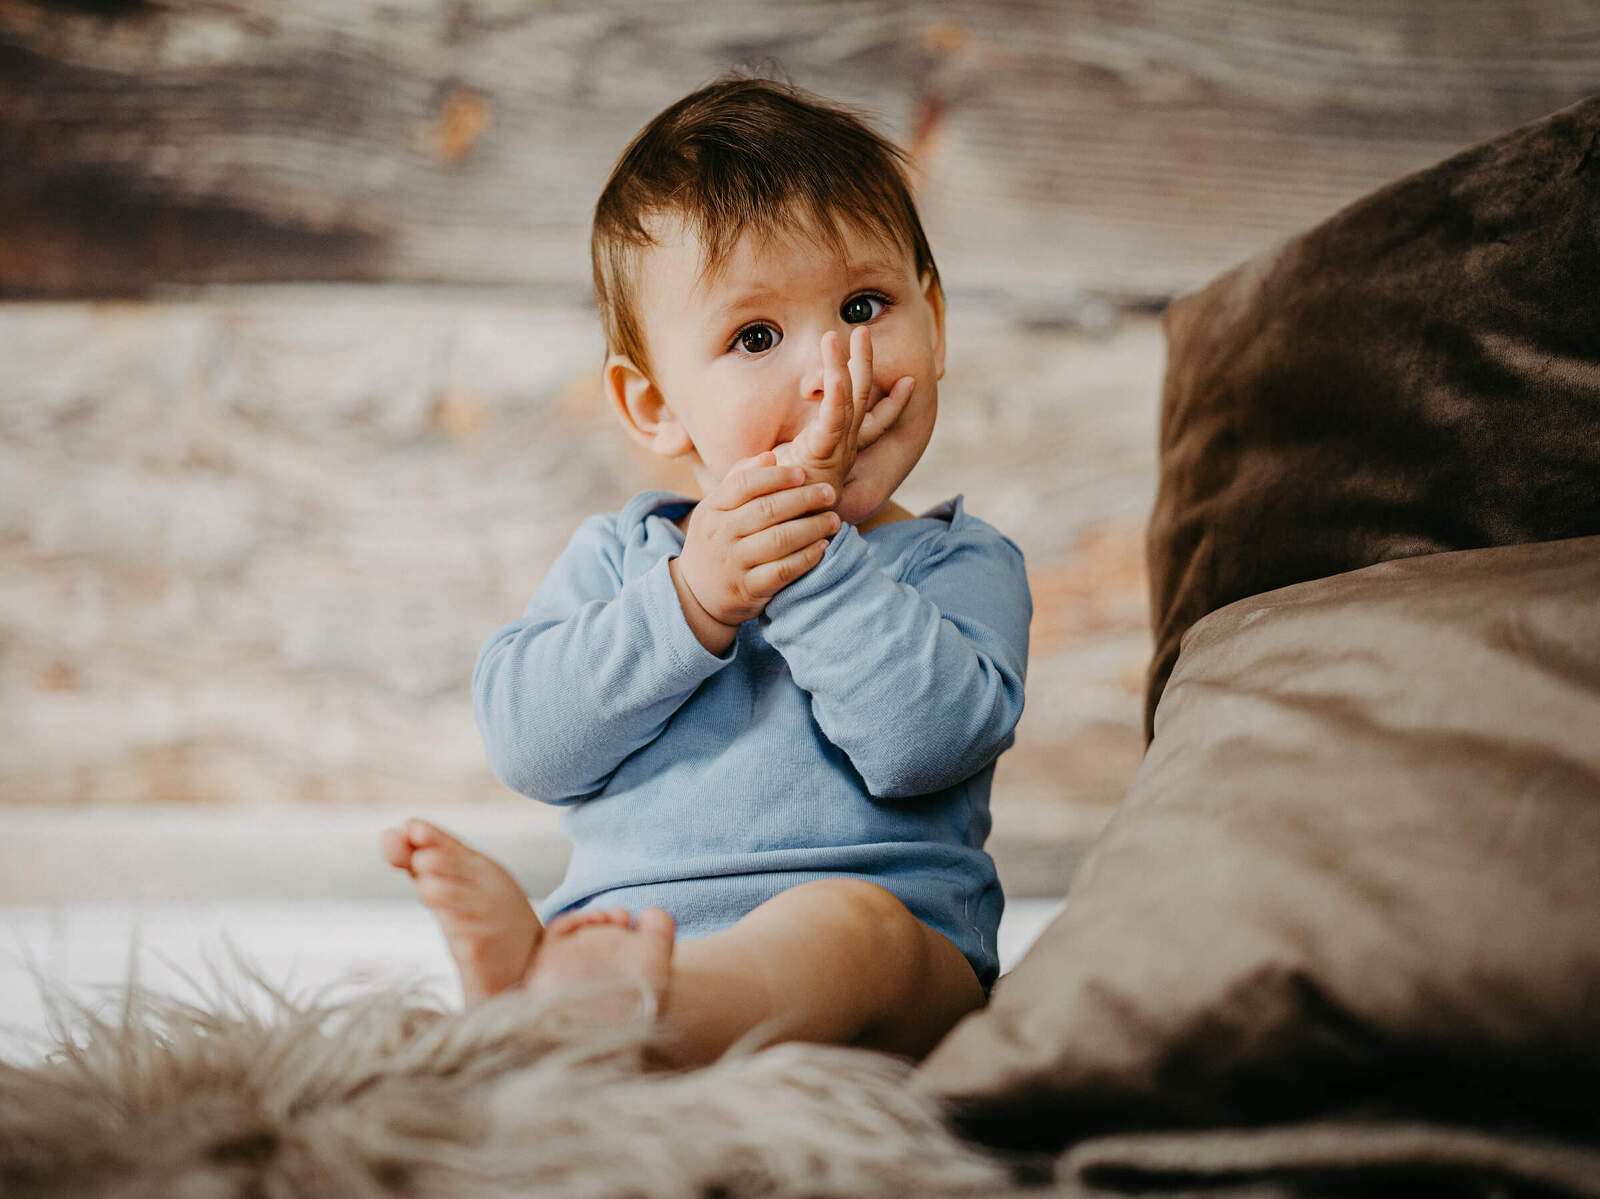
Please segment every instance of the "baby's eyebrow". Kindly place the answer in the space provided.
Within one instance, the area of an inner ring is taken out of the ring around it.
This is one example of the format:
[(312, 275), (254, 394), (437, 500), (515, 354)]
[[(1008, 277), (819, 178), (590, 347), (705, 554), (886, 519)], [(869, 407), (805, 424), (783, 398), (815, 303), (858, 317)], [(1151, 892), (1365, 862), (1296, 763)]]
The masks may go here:
[[(715, 322), (729, 319), (748, 307), (756, 307), (769, 299), (781, 299), (784, 294), (782, 288), (758, 285), (738, 292), (709, 309), (709, 318)], [(845, 264), (845, 273), (852, 281), (871, 275), (889, 275), (896, 278), (905, 269), (904, 264), (889, 258), (858, 258)]]
[(865, 274), (896, 274), (903, 268), (901, 263), (884, 259), (873, 258), (849, 263), (850, 273), (854, 275)]
[[(770, 298), (779, 297), (784, 293), (779, 289), (765, 286), (757, 286), (739, 293), (730, 299), (716, 306), (712, 311), (713, 319), (724, 319), (751, 305)], [(879, 258), (871, 258), (848, 263), (848, 275), (853, 278), (872, 275), (895, 275), (903, 269), (901, 263)]]
[(757, 287), (741, 293), (714, 308), (714, 315), (719, 318), (726, 317), (754, 303), (781, 295), (779, 290), (767, 287)]

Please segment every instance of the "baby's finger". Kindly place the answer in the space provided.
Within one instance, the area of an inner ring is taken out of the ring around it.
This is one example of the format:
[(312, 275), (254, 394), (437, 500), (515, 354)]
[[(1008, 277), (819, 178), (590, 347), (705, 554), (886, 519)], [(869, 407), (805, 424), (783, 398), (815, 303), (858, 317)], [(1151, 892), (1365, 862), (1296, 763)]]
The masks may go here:
[(915, 379), (909, 375), (896, 382), (892, 390), (882, 396), (864, 417), (858, 436), (858, 450), (868, 447), (881, 437), (903, 412), (915, 388)]
[(834, 488), (826, 483), (817, 483), (758, 495), (735, 512), (730, 519), (732, 528), (737, 536), (746, 537), (760, 532), (780, 523), (829, 507), (836, 499)]
[(822, 559), (828, 544), (825, 540), (818, 540), (779, 560), (762, 564), (749, 572), (746, 577), (746, 586), (752, 595), (759, 598), (772, 596), (816, 566)]
[(852, 388), (852, 405), (851, 422), (854, 429), (858, 430), (869, 406), (873, 373), (873, 354), (869, 329), (864, 326), (856, 326), (851, 335), (848, 367)]
[(822, 335), (823, 379), (824, 396), (818, 411), (805, 431), (806, 448), (814, 458), (828, 458), (852, 427), (849, 364), (837, 333), (830, 331)]
[(778, 459), (774, 450), (768, 450), (756, 455), (737, 461), (730, 466), (726, 474), (729, 475), (757, 467), (775, 464)]
[(762, 564), (781, 560), (803, 549), (820, 539), (832, 536), (840, 528), (841, 522), (837, 514), (831, 510), (809, 515), (773, 526), (742, 540), (739, 545), (738, 560), (752, 570)]
[(732, 471), (708, 494), (706, 501), (709, 505), (723, 511), (732, 511), (743, 506), (756, 497), (797, 486), (805, 481), (804, 469), (794, 465), (767, 465)]

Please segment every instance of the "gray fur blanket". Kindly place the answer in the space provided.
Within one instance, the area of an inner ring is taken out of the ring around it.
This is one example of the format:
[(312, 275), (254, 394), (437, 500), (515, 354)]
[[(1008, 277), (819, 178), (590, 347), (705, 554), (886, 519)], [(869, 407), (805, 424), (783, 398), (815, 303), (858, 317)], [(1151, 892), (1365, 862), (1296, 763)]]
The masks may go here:
[(856, 1050), (792, 1045), (737, 1051), (710, 1067), (686, 1073), (643, 1068), (649, 1021), (622, 1028), (583, 1024), (583, 1005), (556, 1006), (525, 994), (508, 994), (468, 1012), (444, 1012), (415, 993), (393, 990), (292, 999), (256, 980), (191, 1003), (129, 987), (111, 1012), (54, 997), (54, 1043), (41, 1061), (0, 1065), (0, 1193), (14, 1198), (94, 1196), (100, 1199), (392, 1199), (396, 1196), (490, 1199), (513, 1196), (850, 1197), (854, 1199), (1007, 1195), (1015, 1189), (1010, 1171), (946, 1131), (938, 1111), (903, 1086), (910, 1068), (898, 1059)]
[(371, 989), (294, 999), (254, 980), (186, 1001), (128, 986), (108, 1009), (57, 998), (52, 1043), (43, 1061), (0, 1064), (0, 1196), (13, 1199), (641, 1199), (1106, 1199), (1134, 1194), (1189, 1199), (1329, 1199), (1335, 1196), (1598, 1196), (1593, 1152), (1536, 1138), (1384, 1120), (1328, 1120), (1263, 1128), (1148, 1131), (1089, 1138), (1052, 1163), (1047, 1155), (1003, 1161), (953, 1134), (907, 1062), (862, 1050), (798, 1045), (737, 1048), (711, 1067), (681, 1073), (644, 1068), (652, 1024), (646, 1015), (627, 1028), (584, 1022), (589, 1006), (512, 993), (467, 1012), (447, 1012), (415, 991)]

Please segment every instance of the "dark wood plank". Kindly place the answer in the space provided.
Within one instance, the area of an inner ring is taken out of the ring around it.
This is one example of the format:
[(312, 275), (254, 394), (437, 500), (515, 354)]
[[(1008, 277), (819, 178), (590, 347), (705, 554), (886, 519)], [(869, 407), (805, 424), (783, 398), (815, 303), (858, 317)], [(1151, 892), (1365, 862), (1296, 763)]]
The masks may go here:
[(731, 66), (774, 60), (799, 83), (869, 110), (920, 157), (920, 198), (933, 242), (951, 286), (992, 290), (1006, 303), (1058, 315), (1087, 291), (1135, 301), (1180, 291), (1401, 173), (1600, 89), (1600, 6), (1589, 0), (1143, 0), (1091, 3), (1002, 0), (854, 4), (833, 0), (775, 6), (708, 0), (591, 2), (183, 0), (69, 5), (0, 0), (0, 295), (132, 295), (167, 284), (302, 280), (438, 282), (544, 288), (575, 297), (587, 291), (586, 226), (594, 197), (619, 148), (655, 110)]

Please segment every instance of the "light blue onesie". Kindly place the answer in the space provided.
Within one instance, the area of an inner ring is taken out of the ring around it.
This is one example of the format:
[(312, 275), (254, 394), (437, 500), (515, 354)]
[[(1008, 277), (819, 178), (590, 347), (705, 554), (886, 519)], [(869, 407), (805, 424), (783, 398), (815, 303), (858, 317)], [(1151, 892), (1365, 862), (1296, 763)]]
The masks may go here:
[(617, 512), (585, 519), (533, 597), (522, 618), (495, 631), (479, 655), (473, 681), (475, 714), (496, 776), (519, 793), (566, 807), (562, 823), (575, 848), (565, 879), (542, 906), (541, 916), (589, 906), (667, 909), (684, 939), (718, 932), (784, 889), (815, 879), (853, 875), (881, 885), (962, 950), (987, 990), (999, 970), (995, 939), (1004, 900), (992, 860), (981, 848), (990, 828), (989, 796), (995, 758), (1012, 743), (1023, 700), (1031, 601), (1021, 551), (995, 528), (965, 512), (960, 496), (917, 518), (882, 525), (863, 535), (847, 524), (834, 536), (820, 564), (772, 598), (762, 616), (744, 623), (725, 656), (708, 653), (686, 623), (667, 568), (684, 544), (675, 524), (694, 502), (662, 492), (643, 492)]

